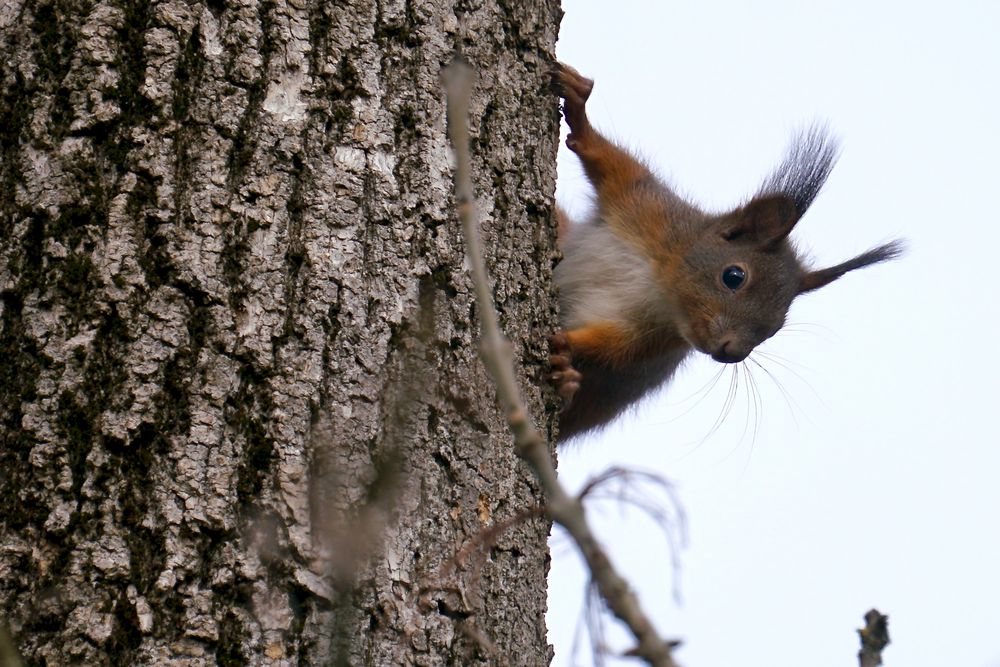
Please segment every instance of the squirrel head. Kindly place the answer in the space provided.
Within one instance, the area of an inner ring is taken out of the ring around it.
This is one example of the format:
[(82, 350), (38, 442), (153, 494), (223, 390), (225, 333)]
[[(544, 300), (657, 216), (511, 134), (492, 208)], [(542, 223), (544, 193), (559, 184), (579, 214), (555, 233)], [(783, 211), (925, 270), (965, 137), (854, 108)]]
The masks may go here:
[(814, 128), (797, 138), (784, 162), (768, 180), (756, 197), (733, 211), (708, 218), (688, 245), (678, 265), (669, 277), (679, 316), (678, 327), (681, 334), (693, 347), (725, 364), (743, 361), (756, 346), (772, 336), (783, 326), (788, 309), (796, 296), (823, 287), (850, 271), (894, 258), (902, 252), (902, 243), (895, 241), (872, 249), (836, 266), (816, 270), (805, 268), (788, 239), (789, 234), (815, 198), (830, 172), (837, 156), (837, 147), (821, 128)]

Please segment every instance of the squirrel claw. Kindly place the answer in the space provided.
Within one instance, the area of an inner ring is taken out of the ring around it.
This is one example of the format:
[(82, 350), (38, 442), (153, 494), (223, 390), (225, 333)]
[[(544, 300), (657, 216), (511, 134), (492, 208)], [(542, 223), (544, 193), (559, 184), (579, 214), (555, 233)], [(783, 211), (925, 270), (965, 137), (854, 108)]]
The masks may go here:
[(569, 339), (565, 332), (559, 331), (549, 336), (548, 340), (551, 352), (554, 354), (565, 354), (570, 357), (570, 350)]
[(594, 81), (581, 75), (578, 71), (571, 67), (562, 63), (556, 63), (551, 70), (551, 86), (553, 91), (561, 97), (581, 105), (588, 100), (593, 88)]
[(579, 389), (582, 376), (579, 372), (571, 368), (566, 371), (553, 372), (549, 377), (555, 386), (558, 394), (564, 401), (563, 412), (569, 407), (575, 394)]
[(583, 375), (572, 366), (572, 354), (567, 336), (560, 332), (550, 336), (549, 341), (551, 353), (549, 360), (552, 371), (548, 378), (555, 387), (557, 394), (564, 400), (563, 411), (567, 410), (571, 403), (574, 396), (579, 389)]
[(585, 105), (592, 91), (594, 82), (580, 74), (573, 68), (561, 63), (556, 63), (551, 73), (551, 89), (564, 100), (562, 111), (571, 131), (571, 137), (575, 140), (572, 146), (567, 139), (567, 144), (574, 152), (578, 146), (577, 140), (587, 137), (589, 130), (589, 123), (586, 116)]

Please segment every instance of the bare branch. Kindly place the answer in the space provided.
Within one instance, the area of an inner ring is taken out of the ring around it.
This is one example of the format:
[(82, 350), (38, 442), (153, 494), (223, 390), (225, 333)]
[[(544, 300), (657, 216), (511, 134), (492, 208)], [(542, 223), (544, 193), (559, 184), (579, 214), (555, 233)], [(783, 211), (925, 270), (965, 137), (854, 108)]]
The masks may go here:
[(445, 70), (444, 78), (448, 101), (448, 118), (449, 134), (456, 156), (455, 182), (458, 214), (462, 222), (466, 248), (476, 292), (482, 336), (482, 359), (494, 382), (514, 438), (517, 455), (531, 467), (545, 494), (547, 514), (571, 535), (589, 568), (594, 582), (611, 611), (631, 630), (639, 645), (629, 654), (645, 659), (648, 664), (660, 667), (675, 667), (670, 644), (659, 636), (628, 584), (616, 571), (590, 529), (580, 501), (567, 493), (559, 482), (548, 444), (531, 422), (516, 381), (511, 348), (501, 334), (482, 251), (471, 176), (470, 138), (468, 120), (473, 74), (469, 66), (457, 59)]
[(858, 654), (860, 667), (875, 667), (882, 664), (881, 652), (890, 642), (888, 630), (888, 616), (882, 614), (875, 609), (871, 609), (865, 615), (866, 626), (858, 631), (861, 642), (861, 649)]

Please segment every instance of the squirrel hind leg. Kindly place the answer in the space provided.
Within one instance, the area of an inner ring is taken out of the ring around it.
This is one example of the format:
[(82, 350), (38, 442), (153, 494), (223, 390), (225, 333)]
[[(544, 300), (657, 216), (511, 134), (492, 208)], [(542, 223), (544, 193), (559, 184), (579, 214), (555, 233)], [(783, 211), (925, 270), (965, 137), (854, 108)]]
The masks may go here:
[(563, 113), (570, 130), (570, 135), (567, 139), (567, 146), (572, 150), (576, 151), (576, 144), (581, 140), (585, 140), (590, 132), (590, 126), (586, 111), (586, 103), (593, 89), (594, 81), (583, 76), (573, 68), (562, 63), (557, 63), (552, 71), (551, 87), (556, 94), (564, 100)]
[[(552, 88), (564, 101), (562, 111), (570, 131), (565, 145), (578, 156), (587, 176), (597, 192), (599, 205), (619, 205), (632, 202), (636, 187), (642, 183), (656, 180), (645, 165), (630, 153), (602, 135), (590, 124), (586, 110), (586, 103), (592, 91), (594, 82), (578, 73), (575, 69), (560, 63), (552, 70)], [(639, 198), (640, 203), (650, 203), (649, 198)]]

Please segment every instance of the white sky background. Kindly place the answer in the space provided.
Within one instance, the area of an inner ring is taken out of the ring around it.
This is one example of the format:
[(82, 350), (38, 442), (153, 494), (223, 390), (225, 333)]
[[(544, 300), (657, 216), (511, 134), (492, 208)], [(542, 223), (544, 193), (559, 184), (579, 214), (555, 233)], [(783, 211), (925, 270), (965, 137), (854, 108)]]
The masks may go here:
[[(855, 665), (862, 614), (873, 606), (890, 615), (891, 645), (884, 654), (887, 666), (1000, 667), (1000, 346), (1000, 2), (662, 2), (565, 0), (558, 57), (597, 81), (588, 109), (596, 126), (639, 152), (678, 189), (711, 210), (724, 210), (753, 192), (781, 157), (794, 128), (825, 119), (844, 147), (829, 182), (793, 235), (820, 265), (834, 264), (893, 237), (907, 237), (911, 249), (902, 260), (854, 273), (793, 305), (789, 322), (810, 324), (776, 336), (761, 349), (782, 356), (785, 365), (759, 357), (791, 397), (792, 408), (764, 372), (753, 371), (762, 400), (757, 435), (744, 384), (723, 428), (706, 438), (725, 400), (730, 370), (705, 398), (685, 401), (714, 376), (720, 366), (707, 357), (694, 359), (663, 393), (645, 404), (638, 417), (560, 451), (560, 472), (572, 489), (612, 464), (658, 471), (676, 482), (689, 521), (689, 548), (682, 553), (681, 604), (672, 599), (668, 548), (650, 521), (610, 506), (593, 516), (601, 536), (665, 636), (685, 639), (676, 657), (686, 667), (748, 665), (828, 667)], [(557, 667), (591, 664), (587, 646), (571, 661), (572, 638), (583, 600), (584, 574), (566, 536), (555, 532), (548, 621)], [(578, 217), (588, 209), (589, 189), (575, 157), (563, 147), (560, 155), (558, 201)], [(625, 634), (611, 632), (611, 643), (620, 650), (631, 646)]]

